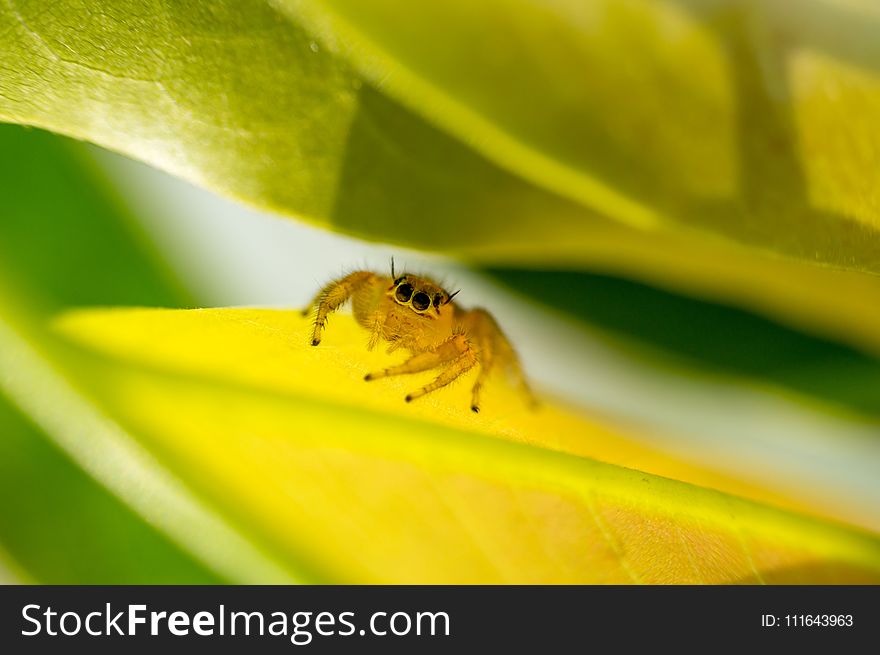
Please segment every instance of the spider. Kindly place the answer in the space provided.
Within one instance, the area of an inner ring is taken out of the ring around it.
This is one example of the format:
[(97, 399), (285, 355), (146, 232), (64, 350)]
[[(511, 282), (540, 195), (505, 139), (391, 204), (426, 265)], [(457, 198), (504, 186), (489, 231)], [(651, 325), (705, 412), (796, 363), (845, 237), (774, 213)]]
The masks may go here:
[(452, 302), (459, 291), (450, 294), (434, 281), (426, 277), (409, 274), (395, 275), (393, 259), (390, 277), (363, 270), (353, 272), (326, 285), (303, 311), (304, 316), (314, 312), (311, 346), (318, 346), (329, 314), (338, 309), (351, 299), (354, 317), (361, 326), (370, 332), (368, 349), (373, 350), (380, 340), (389, 341), (388, 354), (402, 347), (412, 355), (402, 364), (367, 374), (364, 379), (370, 381), (386, 377), (441, 369), (435, 380), (404, 397), (408, 402), (446, 386), (476, 366), (479, 372), (472, 388), (471, 411), (480, 412), (480, 396), (483, 386), (494, 366), (502, 365), (524, 393), (533, 407), (536, 403), (525, 377), (516, 352), (492, 316), (482, 308), (466, 310)]

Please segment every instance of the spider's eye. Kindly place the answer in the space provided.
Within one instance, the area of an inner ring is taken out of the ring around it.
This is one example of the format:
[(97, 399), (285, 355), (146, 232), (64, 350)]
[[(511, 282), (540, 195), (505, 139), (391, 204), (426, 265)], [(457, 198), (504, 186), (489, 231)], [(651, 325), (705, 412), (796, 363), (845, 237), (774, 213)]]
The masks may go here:
[(395, 294), (397, 299), (398, 300), (405, 303), (409, 301), (413, 293), (413, 286), (409, 284), (401, 284), (397, 289)]
[(436, 308), (440, 306), (442, 299), (441, 295), (439, 294), (435, 294), (433, 300), (433, 306)]
[(431, 304), (430, 298), (427, 294), (423, 292), (419, 292), (414, 295), (412, 301), (412, 306), (417, 310), (421, 311), (427, 309)]

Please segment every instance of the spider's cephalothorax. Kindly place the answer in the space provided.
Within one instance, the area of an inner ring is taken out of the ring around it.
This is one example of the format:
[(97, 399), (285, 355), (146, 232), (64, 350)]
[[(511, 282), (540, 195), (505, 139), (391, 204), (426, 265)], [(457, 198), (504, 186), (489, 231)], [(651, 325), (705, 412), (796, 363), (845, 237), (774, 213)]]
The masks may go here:
[(331, 283), (321, 290), (304, 314), (314, 309), (315, 315), (311, 344), (318, 345), (329, 314), (351, 299), (355, 320), (370, 332), (369, 349), (373, 349), (380, 339), (390, 343), (388, 353), (402, 347), (413, 354), (405, 363), (365, 375), (367, 381), (389, 376), (414, 373), (439, 368), (440, 372), (433, 382), (406, 396), (407, 402), (443, 387), (476, 366), (479, 370), (472, 392), (471, 410), (478, 413), (480, 406), (480, 392), (491, 370), (497, 365), (502, 366), (534, 402), (516, 353), (490, 314), (482, 309), (464, 310), (452, 302), (457, 292), (450, 294), (440, 285), (425, 277), (406, 274), (395, 276), (392, 262), (391, 276), (382, 276), (369, 271), (357, 271)]

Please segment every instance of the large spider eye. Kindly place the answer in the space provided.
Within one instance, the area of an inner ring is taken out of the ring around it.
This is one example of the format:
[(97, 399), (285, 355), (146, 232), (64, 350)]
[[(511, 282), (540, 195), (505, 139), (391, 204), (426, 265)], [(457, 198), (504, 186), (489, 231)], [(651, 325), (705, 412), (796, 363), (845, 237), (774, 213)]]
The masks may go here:
[(423, 292), (419, 292), (414, 295), (412, 301), (412, 306), (417, 310), (422, 311), (428, 308), (431, 304), (430, 298), (427, 294)]
[(433, 300), (433, 305), (436, 309), (440, 306), (442, 299), (441, 295), (439, 294), (435, 294)]
[(413, 286), (409, 284), (401, 284), (397, 289), (395, 294), (397, 299), (398, 300), (405, 303), (409, 301), (413, 293)]

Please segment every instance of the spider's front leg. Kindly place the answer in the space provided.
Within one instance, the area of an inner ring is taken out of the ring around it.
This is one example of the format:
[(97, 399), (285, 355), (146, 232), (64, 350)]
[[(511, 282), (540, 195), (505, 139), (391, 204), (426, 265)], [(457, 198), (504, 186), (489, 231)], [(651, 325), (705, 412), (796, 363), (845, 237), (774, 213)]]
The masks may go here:
[(478, 363), (477, 354), (468, 338), (463, 334), (456, 334), (432, 349), (416, 354), (402, 364), (373, 373), (367, 374), (364, 379), (368, 381), (391, 376), (416, 373), (442, 366), (446, 367), (435, 380), (418, 390), (409, 394), (405, 397), (406, 403), (425, 395), (450, 383), (468, 371)]
[(378, 275), (368, 271), (357, 271), (330, 283), (320, 291), (314, 299), (303, 311), (304, 316), (317, 306), (317, 310), (314, 322), (311, 345), (316, 346), (321, 342), (321, 332), (325, 325), (328, 315), (339, 308), (357, 292), (367, 286), (376, 283), (382, 284)]

